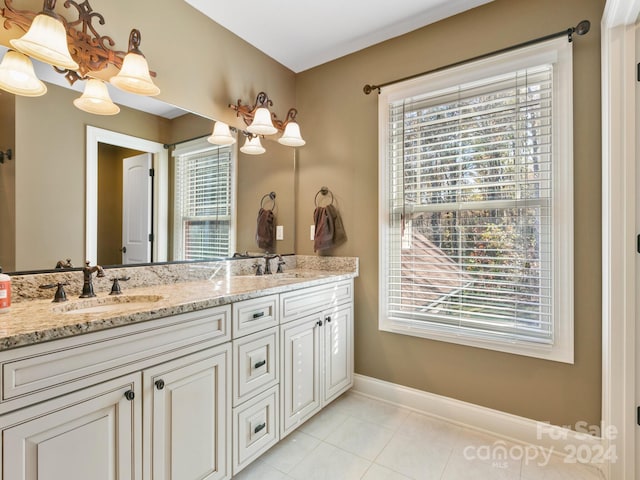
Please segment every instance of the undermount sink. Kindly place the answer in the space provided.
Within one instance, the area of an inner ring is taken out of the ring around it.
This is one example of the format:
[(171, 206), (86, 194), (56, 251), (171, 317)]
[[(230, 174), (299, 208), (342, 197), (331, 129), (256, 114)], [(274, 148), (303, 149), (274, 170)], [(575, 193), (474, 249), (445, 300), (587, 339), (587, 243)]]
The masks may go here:
[(58, 305), (54, 308), (58, 313), (71, 314), (104, 313), (120, 310), (133, 308), (137, 308), (143, 305), (154, 304), (165, 297), (158, 295), (123, 295), (121, 296), (95, 297), (87, 299), (83, 299), (73, 303)]

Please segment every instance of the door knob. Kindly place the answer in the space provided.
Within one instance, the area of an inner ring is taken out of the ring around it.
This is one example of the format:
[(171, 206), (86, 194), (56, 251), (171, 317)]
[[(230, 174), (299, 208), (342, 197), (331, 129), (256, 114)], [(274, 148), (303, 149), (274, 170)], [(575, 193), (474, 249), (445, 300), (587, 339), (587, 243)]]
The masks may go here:
[(127, 250), (126, 246), (124, 246), (120, 249), (122, 253), (126, 253), (127, 251)]

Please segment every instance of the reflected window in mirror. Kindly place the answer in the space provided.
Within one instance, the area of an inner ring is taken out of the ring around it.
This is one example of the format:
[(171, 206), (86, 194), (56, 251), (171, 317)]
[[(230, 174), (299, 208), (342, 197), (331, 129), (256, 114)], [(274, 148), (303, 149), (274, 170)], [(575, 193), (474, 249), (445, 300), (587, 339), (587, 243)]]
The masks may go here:
[(203, 138), (178, 145), (173, 152), (174, 163), (174, 191), (173, 254), (175, 260), (195, 260), (220, 258), (231, 256), (235, 248), (236, 170), (236, 145), (224, 146), (212, 145)]

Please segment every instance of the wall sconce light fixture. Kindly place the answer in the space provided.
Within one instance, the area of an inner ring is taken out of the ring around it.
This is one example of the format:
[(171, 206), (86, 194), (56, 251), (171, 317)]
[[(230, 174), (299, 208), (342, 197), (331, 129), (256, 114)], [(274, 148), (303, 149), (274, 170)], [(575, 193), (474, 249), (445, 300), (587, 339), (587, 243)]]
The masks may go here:
[(75, 7), (78, 13), (78, 19), (69, 21), (54, 11), (56, 0), (44, 0), (43, 10), (39, 13), (14, 9), (13, 0), (4, 0), (5, 7), (0, 12), (4, 18), (4, 27), (9, 30), (13, 25), (26, 32), (22, 37), (9, 40), (12, 49), (8, 51), (0, 64), (0, 88), (18, 95), (35, 96), (46, 94), (46, 87), (35, 75), (30, 57), (52, 65), (57, 72), (63, 74), (69, 83), (73, 84), (78, 80), (87, 80), (85, 93), (73, 103), (79, 108), (91, 113), (112, 115), (120, 109), (111, 102), (105, 85), (99, 80), (92, 78), (92, 72), (98, 72), (113, 65), (120, 72), (109, 80), (111, 84), (126, 92), (142, 95), (157, 95), (160, 91), (150, 78), (156, 74), (150, 71), (146, 60), (139, 49), (141, 38), (139, 30), (135, 29), (131, 31), (127, 53), (111, 49), (116, 44), (111, 37), (99, 35), (92, 22), (95, 18), (102, 26), (105, 22), (103, 15), (93, 11), (88, 0), (79, 4), (73, 0), (65, 0), (64, 8)]
[(262, 145), (259, 136), (251, 134), (249, 134), (246, 138), (244, 145), (240, 147), (240, 151), (246, 154), (257, 155), (265, 153), (266, 149)]
[[(279, 120), (268, 108), (274, 105), (265, 92), (260, 92), (257, 96), (253, 106), (243, 105), (241, 99), (235, 104), (229, 104), (230, 108), (236, 111), (236, 115), (242, 118), (247, 126), (246, 131), (241, 131), (247, 138), (244, 145), (239, 149), (244, 153), (256, 155), (264, 153), (266, 149), (261, 145), (260, 136), (273, 135), (279, 132), (283, 134), (277, 141), (285, 146), (298, 147), (302, 146), (306, 143), (301, 135), (299, 126), (296, 121), (297, 111), (294, 107), (289, 109), (284, 121)], [(235, 138), (230, 134), (230, 129), (237, 130), (218, 120), (214, 125), (213, 134), (207, 139), (210, 143), (221, 145), (227, 145), (235, 142)]]

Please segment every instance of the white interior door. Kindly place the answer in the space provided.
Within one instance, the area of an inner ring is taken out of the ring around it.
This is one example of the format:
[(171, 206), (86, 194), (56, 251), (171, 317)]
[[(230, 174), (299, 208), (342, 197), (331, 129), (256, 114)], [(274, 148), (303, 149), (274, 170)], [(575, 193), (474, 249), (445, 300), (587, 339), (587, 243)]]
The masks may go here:
[(123, 159), (123, 237), (122, 264), (139, 263), (146, 263), (151, 261), (151, 239), (152, 227), (151, 223), (152, 217), (151, 211), (152, 199), (152, 178), (149, 173), (152, 166), (152, 156), (149, 152)]

